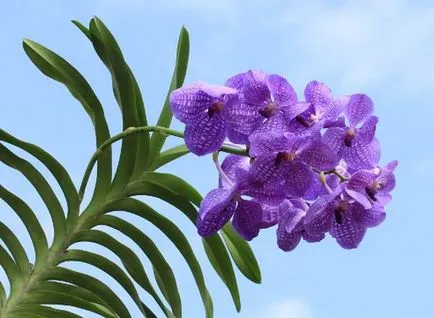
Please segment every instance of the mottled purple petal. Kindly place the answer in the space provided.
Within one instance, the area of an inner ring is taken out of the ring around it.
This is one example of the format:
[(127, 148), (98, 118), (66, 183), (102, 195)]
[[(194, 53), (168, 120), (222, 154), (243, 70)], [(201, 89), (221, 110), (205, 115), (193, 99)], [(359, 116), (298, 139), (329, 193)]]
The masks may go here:
[(194, 124), (186, 126), (185, 133), (185, 142), (189, 150), (193, 153), (199, 156), (205, 155), (219, 150), (223, 143), (226, 137), (226, 130), (225, 123), (220, 113), (209, 116), (206, 112), (200, 116), (198, 121)]
[[(315, 175), (312, 179), (312, 184), (309, 188), (308, 190), (303, 197), (306, 200), (312, 201), (317, 199), (319, 196), (328, 194), (328, 191), (320, 181), (319, 175)], [(326, 181), (328, 186), (333, 190), (337, 187), (339, 183), (339, 179), (336, 175), (332, 174), (328, 174), (327, 176), (326, 174)]]
[(355, 220), (356, 221), (363, 227), (371, 228), (379, 225), (385, 220), (386, 216), (385, 210), (383, 206), (380, 204), (374, 204), (372, 208), (367, 210), (360, 207), (353, 210), (354, 221)]
[(310, 166), (316, 169), (323, 171), (329, 170), (336, 167), (340, 159), (336, 153), (327, 145), (321, 142), (313, 142), (306, 148), (301, 151), (298, 155), (299, 158)]
[(375, 167), (378, 163), (381, 153), (379, 142), (375, 138), (371, 143), (366, 145), (362, 144), (355, 139), (351, 147), (345, 147), (343, 155), (343, 159), (344, 159), (350, 168), (357, 169), (369, 169)]
[(349, 101), (345, 108), (344, 112), (348, 119), (351, 127), (356, 127), (357, 125), (365, 120), (372, 114), (374, 106), (372, 100), (367, 95), (363, 94), (352, 94)]
[(371, 201), (367, 198), (366, 189), (369, 186), (373, 183), (376, 177), (375, 174), (370, 171), (365, 170), (361, 170), (352, 175), (348, 183), (346, 188), (346, 192), (354, 199), (358, 202), (363, 205), (364, 208), (369, 209), (372, 207)]
[(227, 223), (234, 213), (236, 206), (236, 202), (232, 200), (233, 191), (225, 189), (214, 189), (208, 193), (202, 201), (200, 207), (197, 222), (198, 231), (201, 236), (207, 236), (215, 233), (218, 231)]
[(262, 184), (258, 182), (254, 182), (250, 181), (242, 189), (242, 194), (249, 196), (263, 203), (263, 204), (276, 205), (280, 204), (288, 195), (287, 189), (282, 182), (277, 182), (265, 184)]
[(248, 71), (245, 75), (243, 83), (242, 93), (245, 99), (249, 104), (256, 105), (266, 103), (271, 101), (271, 94), (266, 82), (266, 74), (260, 71)]
[(307, 102), (313, 103), (315, 105), (329, 105), (332, 99), (332, 93), (329, 87), (323, 83), (315, 80), (308, 83), (304, 91), (304, 95)]
[(258, 127), (252, 134), (268, 133), (272, 131), (285, 132), (289, 131), (288, 130), (288, 126), (287, 121), (282, 111), (277, 111), (274, 115), (269, 118), (268, 118), (261, 124)]
[(325, 195), (318, 198), (310, 207), (306, 214), (304, 221), (304, 225), (305, 229), (309, 234), (316, 235), (328, 232), (331, 228), (332, 224), (332, 220), (334, 212), (334, 208), (331, 203), (333, 196), (329, 195)]
[(249, 143), (249, 136), (248, 134), (244, 134), (230, 127), (227, 127), (227, 136), (229, 140), (233, 143), (237, 144), (241, 144), (248, 145)]
[[(236, 181), (236, 170), (237, 168), (241, 168), (247, 171), (250, 167), (250, 158), (244, 156), (240, 156), (232, 154), (228, 154), (230, 155), (226, 156), (221, 165), (221, 167), (223, 171), (228, 177), (231, 181), (235, 183)], [(219, 180), (219, 186), (221, 187), (228, 188), (232, 187), (225, 181), (225, 179), (220, 177)]]
[(258, 157), (254, 160), (251, 166), (250, 171), (253, 179), (259, 182), (264, 183), (271, 183), (283, 179), (282, 174), (284, 170), (283, 165), (276, 163), (276, 159), (275, 155), (271, 154), (270, 155), (266, 155)]
[(252, 134), (249, 139), (250, 141), (250, 147), (249, 152), (250, 156), (255, 157), (255, 156), (281, 152), (289, 150), (293, 142), (290, 136), (286, 136), (283, 132), (275, 131), (268, 131), (270, 132), (258, 133)]
[(364, 236), (366, 232), (366, 227), (357, 222), (354, 218), (352, 208), (342, 213), (342, 218), (339, 224), (333, 217), (333, 225), (330, 231), (331, 236), (334, 237), (340, 246), (346, 249), (353, 249), (358, 247)]
[(233, 88), (239, 91), (242, 89), (244, 81), (245, 75), (246, 77), (246, 72), (242, 73), (240, 73), (233, 76), (226, 80), (226, 81), (224, 84), (225, 86)]
[(204, 88), (207, 84), (203, 82), (199, 82), (191, 85), (182, 87), (175, 90), (171, 93), (170, 98), (170, 104), (171, 110), (175, 117), (182, 122), (185, 123), (195, 122), (196, 118), (209, 108), (211, 105), (217, 101), (217, 98), (212, 96), (205, 91)]
[(259, 222), (261, 221), (262, 213), (262, 208), (260, 204), (254, 201), (240, 200), (236, 209), (232, 222), (233, 226), (238, 233), (246, 240), (250, 241), (259, 234)]
[(313, 172), (306, 164), (301, 161), (297, 159), (289, 163), (285, 164), (286, 167), (285, 172), (285, 182), (286, 189), (289, 195), (298, 198), (302, 197), (308, 190), (312, 183), (312, 179), (314, 176)]
[(259, 113), (260, 105), (247, 103), (242, 97), (235, 97), (228, 100), (225, 106), (224, 111), (224, 117), (228, 127), (236, 131), (240, 134), (248, 135), (252, 133), (255, 129), (261, 125), (265, 118)]
[(331, 102), (328, 107), (321, 107), (323, 108), (317, 110), (318, 115), (324, 122), (328, 120), (334, 120), (341, 115), (341, 114), (344, 110), (350, 99), (350, 97), (348, 96), (341, 96), (343, 97), (334, 98)]
[(325, 237), (325, 233), (313, 234), (309, 233), (305, 231), (303, 231), (302, 234), (303, 239), (308, 242), (310, 243), (314, 243), (322, 241)]
[(262, 207), (262, 215), (261, 220), (259, 223), (260, 228), (264, 228), (262, 229), (268, 228), (277, 224), (280, 220), (282, 216), (287, 214), (293, 207), (293, 206), (289, 200), (284, 200), (283, 202), (278, 205), (274, 205), (274, 206), (263, 204)]
[(291, 105), (297, 102), (297, 96), (293, 88), (286, 79), (276, 74), (271, 74), (266, 76), (266, 80), (267, 84), (272, 96), (277, 103), (281, 106), (287, 105)]
[(378, 122), (378, 117), (374, 116), (370, 116), (364, 123), (362, 127), (360, 128), (356, 134), (356, 140), (361, 144), (367, 144), (371, 143), (375, 136), (376, 128), (376, 126)]
[(303, 220), (305, 212), (299, 209), (293, 209), (292, 211), (282, 218), (282, 219), (279, 223), (277, 231), (277, 241), (279, 248), (284, 251), (288, 252), (292, 250), (297, 246), (300, 241), (302, 236), (303, 226)]
[(284, 109), (283, 109), (286, 120), (288, 121), (292, 120), (297, 116), (301, 114), (307, 110), (310, 106), (312, 104), (305, 102), (296, 102), (296, 103), (289, 105), (291, 106), (284, 107)]
[(344, 145), (344, 140), (345, 130), (342, 128), (329, 128), (324, 134), (322, 138), (322, 142), (330, 147), (339, 158), (341, 158), (344, 152), (345, 144)]

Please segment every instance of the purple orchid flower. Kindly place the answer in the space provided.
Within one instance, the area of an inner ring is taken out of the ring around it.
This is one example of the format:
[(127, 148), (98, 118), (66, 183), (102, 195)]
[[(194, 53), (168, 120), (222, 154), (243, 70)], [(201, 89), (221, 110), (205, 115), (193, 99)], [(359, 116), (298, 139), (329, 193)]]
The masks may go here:
[(290, 131), (298, 135), (312, 134), (310, 133), (318, 131), (326, 125), (334, 122), (335, 120), (343, 110), (348, 100), (347, 98), (334, 98), (330, 89), (330, 88), (323, 83), (318, 81), (311, 81), (306, 85), (304, 93), (305, 99), (309, 106), (305, 111), (294, 118), (289, 124)]
[(383, 168), (381, 169), (365, 170), (361, 170), (352, 175), (346, 188), (346, 192), (354, 199), (368, 209), (372, 207), (376, 203), (384, 206), (391, 201), (391, 197), (390, 193), (395, 187), (395, 177), (393, 173), (398, 163), (397, 161), (392, 161)]
[(254, 162), (250, 171), (253, 177), (260, 182), (267, 183), (284, 182), (289, 195), (293, 197), (302, 197), (308, 190), (312, 183), (313, 173), (312, 168), (322, 171), (328, 170), (334, 168), (337, 164), (339, 159), (331, 149), (320, 141), (307, 137), (296, 136), (291, 133), (282, 133), (270, 132), (267, 134), (258, 134), (251, 137), (251, 142), (250, 155), (256, 157)]
[(311, 234), (305, 230), (304, 221), (306, 214), (305, 210), (292, 205), (290, 209), (288, 209), (285, 215), (281, 217), (281, 219), (279, 222), (277, 230), (277, 243), (279, 248), (287, 252), (291, 251), (299, 244), (302, 239), (310, 243), (318, 242), (325, 238), (325, 233)]
[(344, 121), (340, 120), (340, 125), (331, 124), (323, 136), (323, 142), (332, 147), (339, 157), (345, 160), (351, 168), (358, 169), (368, 169), (373, 167), (378, 163), (380, 156), (380, 149), (378, 141), (375, 138), (376, 127), (378, 120), (377, 116), (372, 116), (373, 108), (373, 102), (367, 95), (361, 94), (355, 94), (350, 96), (347, 105), (345, 106), (344, 113), (349, 122), (349, 126), (345, 125)]
[(240, 93), (237, 98), (231, 99), (225, 110), (225, 117), (230, 131), (229, 137), (232, 142), (248, 143), (248, 136), (264, 124), (266, 124), (267, 129), (285, 129), (287, 121), (293, 118), (305, 110), (309, 105), (306, 103), (297, 103), (297, 97), (294, 90), (287, 80), (280, 76), (275, 74), (268, 75), (259, 71), (248, 71), (248, 72), (235, 75), (226, 81), (225, 85), (231, 87), (238, 89)]
[(368, 228), (377, 226), (383, 222), (385, 218), (384, 208), (380, 205), (376, 204), (369, 209), (365, 209), (362, 205), (343, 192), (343, 186), (339, 186), (332, 194), (322, 196), (312, 204), (306, 214), (304, 221), (305, 230), (311, 235), (318, 235), (322, 233), (330, 232), (331, 236), (334, 237), (340, 246), (346, 249), (352, 249), (357, 247), (362, 240)]
[(220, 149), (226, 137), (226, 124), (223, 115), (223, 111), (228, 101), (236, 97), (237, 93), (235, 89), (229, 87), (212, 85), (203, 82), (199, 82), (194, 84), (177, 89), (172, 92), (170, 96), (170, 105), (172, 112), (177, 119), (186, 124), (185, 133), (185, 142), (189, 150), (193, 153), (200, 156), (211, 153)]

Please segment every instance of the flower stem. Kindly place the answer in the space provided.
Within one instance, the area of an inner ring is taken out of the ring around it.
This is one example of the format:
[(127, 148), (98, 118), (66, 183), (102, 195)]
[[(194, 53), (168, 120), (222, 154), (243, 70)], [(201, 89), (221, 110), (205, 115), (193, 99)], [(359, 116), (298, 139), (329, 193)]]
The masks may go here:
[(218, 151), (212, 154), (212, 158), (221, 178), (225, 180), (230, 186), (230, 187), (234, 187), (234, 183), (232, 181), (226, 174), (221, 167), (218, 157), (219, 153)]
[[(103, 152), (110, 146), (114, 143), (127, 137), (134, 134), (149, 132), (154, 132), (166, 135), (169, 135), (184, 139), (184, 133), (168, 128), (157, 126), (142, 126), (140, 127), (130, 127), (120, 133), (105, 141), (96, 151), (91, 158), (86, 168), (79, 190), (79, 195), (80, 201), (83, 199), (84, 193), (92, 171), (94, 166)], [(228, 153), (235, 154), (243, 156), (248, 156), (247, 150), (238, 148), (231, 146), (222, 146), (220, 151)]]

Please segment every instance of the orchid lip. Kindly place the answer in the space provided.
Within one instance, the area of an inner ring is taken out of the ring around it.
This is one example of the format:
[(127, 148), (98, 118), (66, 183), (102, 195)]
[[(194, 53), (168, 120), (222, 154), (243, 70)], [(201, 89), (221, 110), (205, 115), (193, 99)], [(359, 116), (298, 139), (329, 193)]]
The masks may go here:
[(356, 132), (353, 128), (349, 128), (346, 133), (344, 138), (344, 142), (345, 146), (350, 147), (352, 146), (352, 143), (355, 137), (356, 133)]
[(221, 102), (217, 102), (213, 104), (208, 108), (208, 115), (210, 118), (216, 113), (220, 113), (224, 108), (224, 104)]
[(277, 110), (277, 106), (274, 102), (270, 102), (268, 105), (263, 108), (259, 110), (259, 114), (266, 118), (270, 118), (276, 111)]

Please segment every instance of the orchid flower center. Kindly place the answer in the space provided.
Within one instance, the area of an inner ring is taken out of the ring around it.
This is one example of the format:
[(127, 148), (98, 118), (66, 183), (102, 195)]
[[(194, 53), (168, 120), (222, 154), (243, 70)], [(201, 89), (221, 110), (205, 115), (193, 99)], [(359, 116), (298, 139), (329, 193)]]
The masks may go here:
[(294, 152), (279, 152), (276, 156), (275, 160), (275, 164), (278, 165), (282, 162), (284, 161), (289, 162), (294, 161), (296, 157), (296, 153)]
[(310, 128), (311, 127), (315, 124), (319, 122), (319, 117), (314, 113), (312, 113), (308, 116), (304, 116), (300, 115), (295, 117), (296, 122), (297, 122), (306, 128)]
[(365, 188), (366, 194), (367, 192), (368, 197), (374, 201), (377, 201), (376, 195), (378, 192), (384, 185), (383, 183), (377, 180), (373, 182), (373, 184)]
[(342, 224), (343, 220), (342, 215), (344, 212), (348, 210), (349, 206), (348, 202), (344, 200), (339, 200), (341, 201), (336, 202), (334, 210), (335, 217), (336, 221), (338, 224)]
[(268, 118), (272, 116), (277, 110), (277, 104), (274, 102), (270, 102), (263, 108), (259, 110), (259, 112), (263, 117)]
[(350, 147), (352, 146), (352, 143), (356, 135), (356, 130), (354, 128), (350, 127), (346, 132), (344, 138), (344, 142), (345, 146)]
[(216, 113), (220, 113), (224, 108), (224, 104), (221, 102), (217, 102), (213, 104), (208, 108), (208, 115), (210, 118)]

